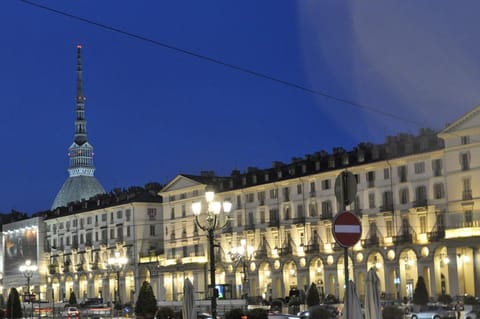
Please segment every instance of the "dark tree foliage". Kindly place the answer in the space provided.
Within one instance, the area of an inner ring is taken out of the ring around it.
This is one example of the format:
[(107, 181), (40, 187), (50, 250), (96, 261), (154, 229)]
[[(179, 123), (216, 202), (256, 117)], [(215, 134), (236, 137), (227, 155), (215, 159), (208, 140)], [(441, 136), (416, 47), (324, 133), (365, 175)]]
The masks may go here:
[(8, 318), (22, 318), (22, 307), (20, 302), (20, 298), (18, 292), (15, 288), (11, 288), (8, 298), (7, 305)]
[(76, 295), (75, 294), (73, 290), (70, 292), (69, 303), (71, 305), (76, 305), (77, 303)]
[(148, 281), (144, 281), (141, 288), (136, 304), (135, 311), (136, 316), (142, 316), (146, 318), (153, 318), (154, 315), (157, 309), (157, 301), (154, 295), (153, 290)]
[(242, 319), (243, 314), (244, 316), (244, 312), (242, 309), (238, 308), (235, 308), (228, 311), (225, 313), (225, 319)]
[(306, 299), (307, 307), (309, 308), (316, 305), (320, 304), (320, 296), (317, 287), (315, 283), (312, 283), (307, 291)]
[(425, 282), (424, 278), (421, 276), (419, 276), (416, 285), (413, 296), (413, 303), (416, 304), (421, 305), (425, 305), (428, 303), (429, 299), (428, 293)]
[(257, 309), (252, 309), (247, 312), (248, 319), (268, 319), (268, 313), (266, 309), (256, 308)]

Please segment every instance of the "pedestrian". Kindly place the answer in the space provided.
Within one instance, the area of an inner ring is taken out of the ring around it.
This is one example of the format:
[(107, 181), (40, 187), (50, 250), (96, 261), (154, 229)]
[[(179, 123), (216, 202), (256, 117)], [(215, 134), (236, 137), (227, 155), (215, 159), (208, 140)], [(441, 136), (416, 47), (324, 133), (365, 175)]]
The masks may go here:
[(460, 319), (461, 315), (461, 306), (458, 300), (457, 301), (455, 307), (455, 309), (457, 313), (457, 319)]

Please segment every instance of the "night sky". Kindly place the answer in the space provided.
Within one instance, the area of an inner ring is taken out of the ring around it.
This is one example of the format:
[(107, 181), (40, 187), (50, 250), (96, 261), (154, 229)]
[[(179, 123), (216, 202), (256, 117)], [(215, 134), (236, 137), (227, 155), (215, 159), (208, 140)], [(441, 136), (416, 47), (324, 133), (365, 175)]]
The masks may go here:
[(154, 182), (165, 184), (178, 174), (198, 174), (203, 170), (212, 170), (221, 175), (229, 175), (234, 168), (244, 171), (250, 166), (267, 169), (275, 161), (290, 162), (292, 158), (339, 146), (349, 150), (361, 142), (382, 143), (387, 136), (402, 132), (416, 134), (422, 126), (439, 130), (480, 103), (480, 29), (478, 15), (480, 4), (478, 0), (453, 1), (449, 0), (363, 1), (276, 0), (231, 2), (227, 1), (144, 1), (92, 0), (36, 1), (4, 0), (0, 2), (0, 60), (2, 64), (0, 82), (2, 120), (0, 128), (3, 143), (0, 170), (0, 212), (6, 213), (13, 209), (30, 214), (49, 209), (57, 193), (68, 175), (68, 147), (73, 143), (76, 84), (76, 44), (82, 44), (83, 73), (88, 137), (95, 150), (96, 177), (107, 191)]

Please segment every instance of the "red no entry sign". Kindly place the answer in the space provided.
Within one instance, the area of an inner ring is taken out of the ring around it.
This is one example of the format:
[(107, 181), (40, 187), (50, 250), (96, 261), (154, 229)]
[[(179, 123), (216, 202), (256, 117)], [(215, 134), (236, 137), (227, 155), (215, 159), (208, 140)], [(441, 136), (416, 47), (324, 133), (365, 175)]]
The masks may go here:
[(348, 212), (342, 212), (337, 214), (334, 218), (333, 223), (333, 235), (336, 240), (341, 246), (346, 247), (352, 247), (360, 240), (362, 231), (361, 223), (358, 217), (354, 213)]

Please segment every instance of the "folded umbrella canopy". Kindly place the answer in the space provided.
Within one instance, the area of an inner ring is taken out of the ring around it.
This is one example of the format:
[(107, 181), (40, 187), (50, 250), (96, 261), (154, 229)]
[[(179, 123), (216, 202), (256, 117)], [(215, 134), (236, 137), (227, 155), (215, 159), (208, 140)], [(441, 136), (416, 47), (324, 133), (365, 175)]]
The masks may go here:
[(363, 319), (361, 304), (358, 296), (354, 282), (350, 280), (347, 288), (345, 293), (344, 302), (344, 306), (342, 312), (342, 319)]
[(193, 307), (194, 303), (194, 297), (193, 286), (190, 280), (188, 278), (184, 280), (184, 285), (183, 292), (184, 292), (182, 308), (182, 318), (185, 319), (193, 319), (195, 318), (193, 313), (194, 311)]
[(365, 302), (364, 306), (365, 308), (365, 319), (382, 319), (382, 315), (380, 302), (379, 283), (379, 278), (374, 268), (372, 268), (368, 271), (365, 283)]

